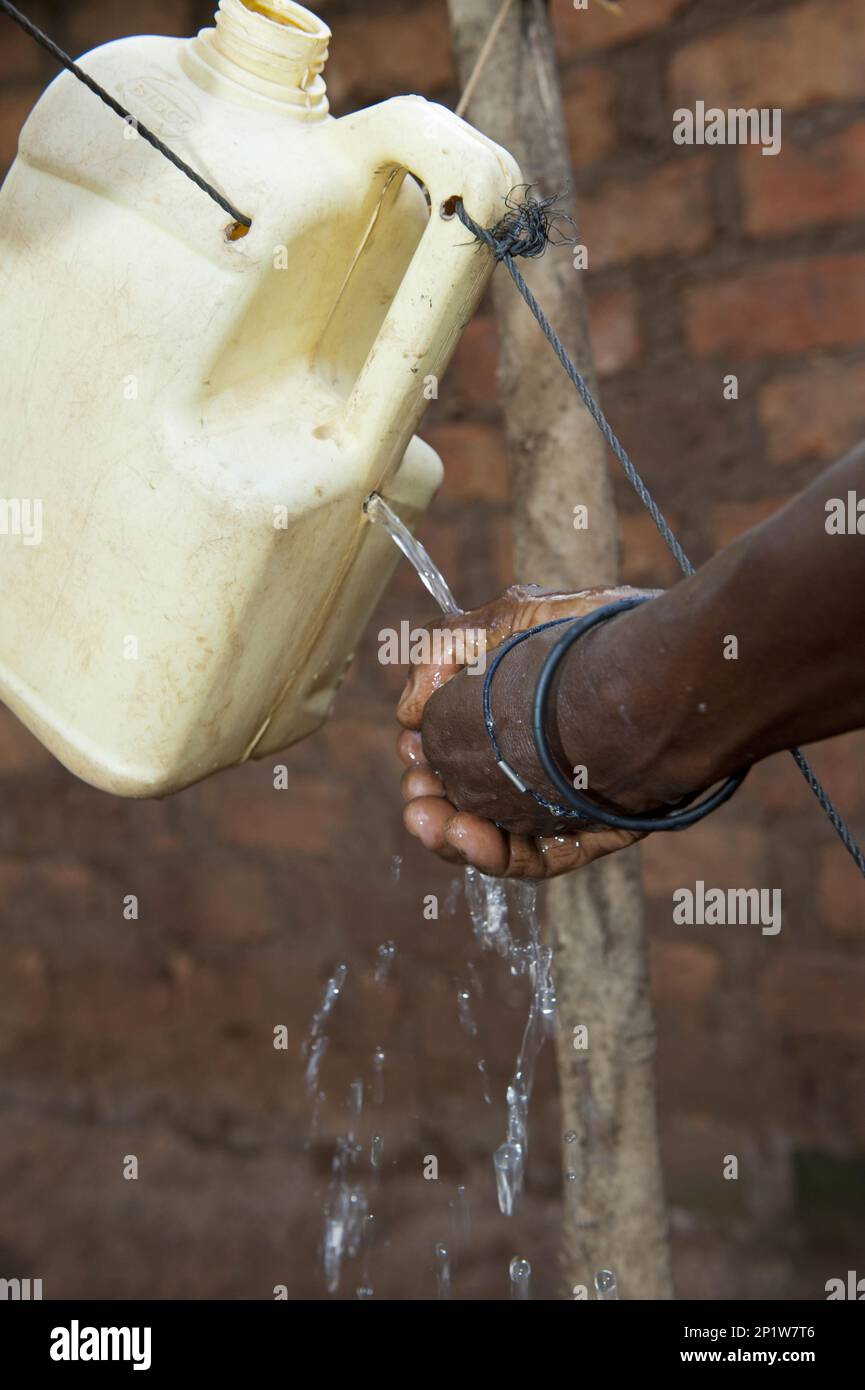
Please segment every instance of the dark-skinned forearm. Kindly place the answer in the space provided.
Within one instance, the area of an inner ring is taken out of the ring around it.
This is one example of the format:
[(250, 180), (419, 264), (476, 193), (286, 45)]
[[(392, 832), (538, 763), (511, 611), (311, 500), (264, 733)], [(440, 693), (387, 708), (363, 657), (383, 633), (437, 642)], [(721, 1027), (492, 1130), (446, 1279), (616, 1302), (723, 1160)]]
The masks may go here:
[[(861, 448), (822, 475), (808, 490), (663, 596), (591, 632), (575, 648), (562, 673), (557, 693), (555, 727), (563, 760), (570, 766), (586, 764), (589, 786), (623, 806), (668, 800), (705, 786), (780, 749), (825, 738), (865, 724), (865, 664), (861, 644), (865, 629), (865, 534), (828, 534), (826, 503), (829, 498), (865, 497), (865, 449)], [(605, 726), (601, 733), (592, 713), (602, 712)]]

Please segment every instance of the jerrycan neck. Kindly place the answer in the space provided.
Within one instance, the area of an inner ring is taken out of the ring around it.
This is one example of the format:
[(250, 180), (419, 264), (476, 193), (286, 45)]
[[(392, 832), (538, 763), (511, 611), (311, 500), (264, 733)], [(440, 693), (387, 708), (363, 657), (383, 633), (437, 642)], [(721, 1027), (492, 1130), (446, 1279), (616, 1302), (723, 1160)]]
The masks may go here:
[(326, 118), (329, 109), (323, 72), (327, 58), (331, 31), (314, 13), (292, 0), (219, 0), (214, 27), (203, 29), (189, 46), (187, 69), (197, 83), (216, 94), (250, 105), (279, 105), (285, 114), (307, 121)]

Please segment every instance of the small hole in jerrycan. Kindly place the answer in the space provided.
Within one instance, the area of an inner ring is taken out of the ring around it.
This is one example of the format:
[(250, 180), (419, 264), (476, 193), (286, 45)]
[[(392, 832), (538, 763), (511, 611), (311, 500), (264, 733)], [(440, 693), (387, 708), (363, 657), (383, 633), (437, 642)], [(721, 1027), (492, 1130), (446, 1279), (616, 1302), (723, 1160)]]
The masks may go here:
[(440, 209), (440, 215), (445, 220), (451, 220), (456, 214), (457, 204), (462, 201), (461, 195), (453, 195), (442, 203)]

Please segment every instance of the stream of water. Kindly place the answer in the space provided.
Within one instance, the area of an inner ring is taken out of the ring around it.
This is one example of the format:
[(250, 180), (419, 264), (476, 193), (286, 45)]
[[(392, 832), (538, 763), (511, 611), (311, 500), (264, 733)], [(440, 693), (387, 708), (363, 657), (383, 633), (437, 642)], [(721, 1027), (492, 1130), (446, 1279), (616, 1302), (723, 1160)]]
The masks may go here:
[[(493, 1158), (498, 1204), (503, 1214), (512, 1216), (522, 1190), (528, 1141), (528, 1114), (536, 1059), (546, 1037), (553, 1036), (556, 1028), (556, 997), (551, 975), (551, 950), (541, 944), (535, 885), (522, 881), (511, 885), (511, 898), (517, 926), (524, 929), (516, 942), (510, 929), (507, 886), (503, 880), (489, 877), (470, 867), (465, 870), (465, 893), (474, 932), (482, 946), (508, 959), (513, 974), (527, 974), (532, 984), (529, 1013), (515, 1070), (506, 1093), (507, 1121), (506, 1136)], [(444, 613), (453, 616), (461, 611), (440, 569), (398, 516), (377, 493), (368, 498), (365, 509), (368, 519), (384, 527)], [(457, 998), (459, 1020), (472, 1037), (477, 1033), (468, 989), (459, 988)], [(478, 1065), (484, 1076), (483, 1058)]]
[[(506, 1133), (492, 1157), (498, 1205), (503, 1215), (512, 1216), (523, 1188), (528, 1142), (528, 1117), (537, 1057), (546, 1039), (555, 1036), (557, 1019), (551, 948), (542, 944), (535, 884), (522, 881), (505, 882), (470, 868), (453, 885), (444, 908), (449, 915), (455, 911), (457, 891), (463, 887), (473, 931), (483, 951), (499, 956), (515, 976), (526, 976), (531, 986), (529, 1010), (514, 1071), (506, 1091)], [(322, 1259), (328, 1293), (338, 1292), (344, 1259), (360, 1255), (361, 1274), (355, 1297), (366, 1300), (374, 1296), (370, 1269), (375, 1229), (374, 1202), (381, 1176), (384, 1144), (381, 1134), (373, 1133), (368, 1148), (361, 1138), (366, 1094), (377, 1108), (384, 1100), (385, 1051), (378, 1046), (373, 1053), (371, 1083), (368, 1088), (361, 1077), (350, 1083), (344, 1131), (337, 1139), (325, 1205)], [(389, 505), (375, 493), (364, 507), (369, 519), (387, 531), (445, 615), (462, 613), (441, 571)], [(325, 1096), (319, 1086), (321, 1065), (327, 1046), (327, 1025), (345, 982), (347, 967), (340, 964), (326, 984), (321, 1006), (314, 1014), (303, 1049), (307, 1090), (314, 1101), (312, 1140)], [(466, 962), (470, 985), (457, 981), (456, 1009), (459, 1022), (476, 1048), (479, 1033), (474, 1004), (484, 991), (474, 962)], [(451, 1206), (454, 1246), (464, 1250), (470, 1242), (471, 1220), (466, 1188), (461, 1185)], [(451, 1298), (454, 1264), (451, 1244), (438, 1243), (433, 1254), (438, 1299)], [(516, 1255), (509, 1264), (510, 1296), (517, 1301), (530, 1299), (531, 1265)], [(390, 939), (377, 948), (374, 972), (375, 986), (386, 988), (394, 963), (397, 945)], [(594, 1279), (598, 1300), (618, 1299), (615, 1274), (603, 1269)], [(491, 1104), (484, 1058), (477, 1059), (485, 1101)], [(392, 866), (392, 880), (398, 881), (400, 862), (397, 856)], [(569, 1131), (565, 1143), (577, 1139)]]

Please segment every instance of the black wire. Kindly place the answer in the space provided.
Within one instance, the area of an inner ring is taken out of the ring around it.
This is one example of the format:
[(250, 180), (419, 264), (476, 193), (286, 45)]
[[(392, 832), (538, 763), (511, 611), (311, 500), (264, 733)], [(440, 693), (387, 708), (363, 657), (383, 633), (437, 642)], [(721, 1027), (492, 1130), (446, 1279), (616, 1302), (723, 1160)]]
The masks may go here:
[(50, 38), (7, 0), (0, 0), (0, 8), (16, 23), (124, 121), (132, 122), (138, 134), (232, 217), (235, 222), (247, 228), (251, 227), (251, 219), (240, 212), (211, 185), (200, 176), (80, 67)]
[(533, 706), (533, 732), (535, 745), (544, 770), (568, 806), (583, 819), (619, 829), (648, 832), (681, 830), (699, 821), (729, 799), (739, 787), (747, 774), (747, 769), (728, 779), (714, 792), (695, 804), (693, 795), (682, 799), (673, 807), (659, 807), (642, 814), (625, 815), (600, 808), (579, 792), (560, 770), (552, 753), (546, 731), (546, 709), (548, 695), (557, 670), (566, 653), (585, 632), (619, 614), (651, 600), (648, 596), (639, 596), (609, 604), (577, 620), (553, 646), (544, 661), (536, 687)]

